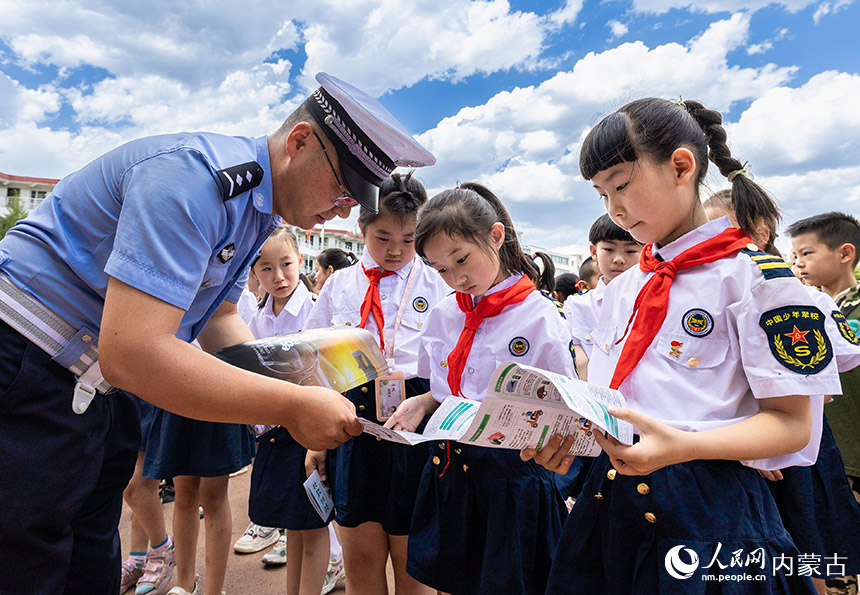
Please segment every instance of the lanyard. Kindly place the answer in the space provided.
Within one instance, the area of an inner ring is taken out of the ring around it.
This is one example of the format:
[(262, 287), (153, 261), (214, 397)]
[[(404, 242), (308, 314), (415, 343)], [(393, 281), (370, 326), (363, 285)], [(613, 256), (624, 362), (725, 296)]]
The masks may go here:
[[(408, 276), (406, 284), (397, 313), (392, 333), (390, 337), (385, 337), (385, 351), (384, 355), (390, 366), (393, 370), (394, 351), (394, 347), (396, 335), (402, 320), (406, 304), (410, 296), (410, 292), (413, 284), (417, 268), (419, 264), (416, 259), (413, 259), (413, 266)], [(384, 329), (381, 331), (384, 333)]]

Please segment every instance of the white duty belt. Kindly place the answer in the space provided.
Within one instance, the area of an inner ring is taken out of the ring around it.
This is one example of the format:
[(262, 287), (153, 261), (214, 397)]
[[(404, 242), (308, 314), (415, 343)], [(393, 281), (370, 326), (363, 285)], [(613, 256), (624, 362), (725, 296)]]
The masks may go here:
[(28, 339), (46, 352), (59, 364), (71, 371), (77, 377), (72, 404), (73, 411), (78, 414), (84, 413), (97, 392), (107, 394), (115, 389), (105, 381), (100, 372), (97, 349), (97, 333), (85, 327), (78, 331), (28, 294), (14, 286), (5, 275), (0, 274), (0, 318)]

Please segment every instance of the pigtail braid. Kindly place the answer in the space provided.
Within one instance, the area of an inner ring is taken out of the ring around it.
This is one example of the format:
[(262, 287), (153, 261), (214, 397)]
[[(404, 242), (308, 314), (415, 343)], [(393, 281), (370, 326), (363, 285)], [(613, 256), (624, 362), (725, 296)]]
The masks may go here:
[[(687, 111), (699, 125), (707, 138), (709, 160), (717, 166), (721, 174), (731, 180), (732, 186), (731, 194), (738, 225), (748, 234), (753, 235), (760, 222), (765, 222), (771, 230), (775, 229), (781, 218), (779, 207), (770, 195), (747, 175), (738, 175), (737, 172), (745, 169), (745, 165), (732, 155), (727, 143), (727, 135), (722, 125), (722, 115), (718, 112), (707, 108), (698, 101), (685, 100), (684, 105)], [(774, 239), (772, 236), (767, 243), (771, 245)]]

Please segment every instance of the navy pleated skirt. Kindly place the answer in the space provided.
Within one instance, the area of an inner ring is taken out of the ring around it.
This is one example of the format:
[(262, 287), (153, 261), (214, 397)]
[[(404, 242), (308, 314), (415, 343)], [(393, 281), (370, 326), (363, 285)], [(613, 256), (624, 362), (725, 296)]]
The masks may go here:
[(784, 524), (802, 554), (813, 554), (819, 557), (821, 564), (818, 569), (821, 577), (854, 575), (860, 573), (860, 506), (855, 499), (845, 474), (843, 462), (829, 425), (825, 417), (818, 458), (814, 466), (786, 468), (782, 470), (783, 480), (767, 483), (779, 509)]
[[(572, 593), (624, 595), (663, 594), (815, 594), (811, 579), (800, 575), (799, 552), (783, 524), (766, 482), (755, 470), (730, 461), (696, 461), (669, 466), (646, 476), (624, 476), (614, 473), (608, 457), (603, 454), (594, 461), (581, 493), (565, 526), (554, 561), (546, 593), (554, 595)], [(774, 571), (774, 560), (792, 566)]]
[(305, 457), (307, 450), (292, 438), (288, 431), (282, 427), (277, 427), (262, 435), (258, 440), (257, 453), (252, 470), (249, 500), (249, 516), (252, 522), (262, 526), (285, 528), (289, 530), (308, 530), (326, 527), (328, 523), (322, 520), (313, 507), (305, 491), (303, 485), (307, 478), (305, 467)]
[[(365, 522), (377, 522), (390, 535), (408, 535), (419, 483), (429, 448), (426, 444), (413, 446), (397, 444), (379, 440), (368, 434), (362, 434), (343, 443), (334, 451), (330, 451), (327, 464), (329, 484), (332, 488), (335, 501), (337, 523), (344, 527), (356, 527)], [(355, 405), (358, 416), (375, 421), (375, 387), (373, 381), (345, 393)], [(406, 379), (406, 394), (410, 397), (426, 393), (430, 390), (429, 381), (421, 378)], [(417, 431), (423, 431), (423, 422)]]
[(139, 449), (140, 452), (146, 452), (148, 448), (148, 444), (151, 427), (158, 408), (146, 401), (130, 393), (126, 393), (137, 403), (140, 413), (141, 437), (141, 441)]
[(553, 554), (568, 512), (551, 473), (531, 461), (522, 462), (518, 451), (487, 448), (444, 442), (434, 444), (423, 472), (408, 542), (407, 571), (412, 577), (426, 585), (454, 595), (541, 595), (545, 590)]
[(150, 427), (143, 473), (147, 478), (162, 479), (183, 475), (202, 477), (219, 477), (237, 471), (251, 462), (254, 444), (254, 438), (246, 425), (209, 422), (190, 419), (157, 408)]

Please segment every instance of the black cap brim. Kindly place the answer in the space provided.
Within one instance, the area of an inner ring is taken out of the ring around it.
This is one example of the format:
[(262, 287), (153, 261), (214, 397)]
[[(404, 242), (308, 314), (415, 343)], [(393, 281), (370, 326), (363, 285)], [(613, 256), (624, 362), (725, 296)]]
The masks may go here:
[(369, 210), (375, 214), (378, 213), (378, 202), (379, 186), (369, 181), (349, 165), (346, 159), (340, 158), (339, 154), (339, 168), (344, 181), (344, 184), (352, 197), (358, 202), (360, 206)]

